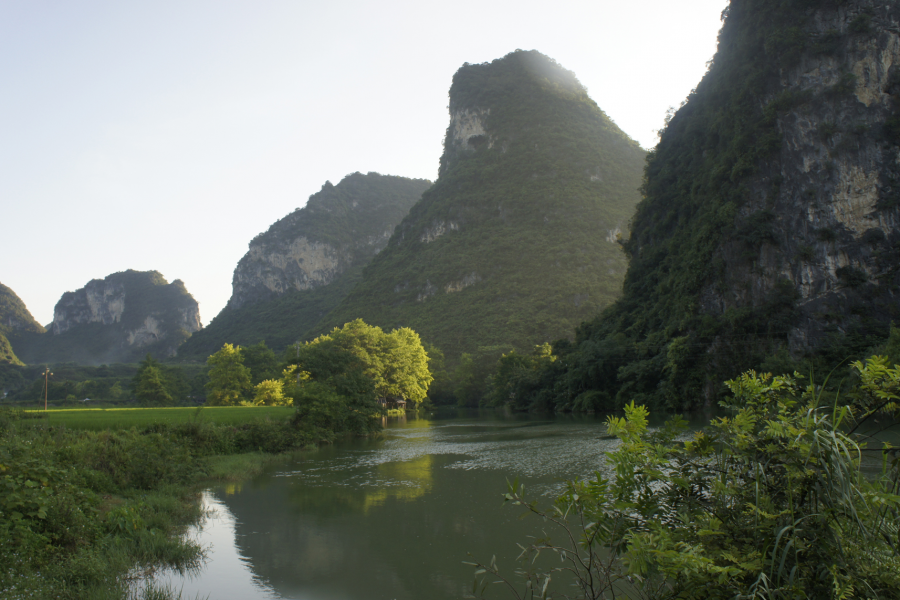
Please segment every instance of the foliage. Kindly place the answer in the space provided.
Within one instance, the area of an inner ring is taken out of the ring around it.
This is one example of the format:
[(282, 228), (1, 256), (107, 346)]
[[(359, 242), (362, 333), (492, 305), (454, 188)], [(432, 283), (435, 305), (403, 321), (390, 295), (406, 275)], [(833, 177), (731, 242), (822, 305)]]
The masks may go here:
[[(53, 365), (53, 376), (49, 378), (48, 399), (51, 405), (65, 404), (67, 396), (73, 396), (78, 400), (90, 399), (88, 406), (106, 406), (127, 404), (134, 401), (134, 386), (140, 364), (120, 364), (93, 366), (85, 366), (69, 363)], [(194, 404), (206, 394), (203, 387), (207, 379), (204, 365), (176, 365), (160, 363), (154, 360), (166, 391), (177, 405)], [(43, 406), (44, 365), (33, 365), (24, 367), (0, 367), (0, 385), (10, 392), (5, 401), (25, 407)]]
[(535, 404), (531, 401), (531, 393), (540, 386), (543, 372), (543, 367), (553, 362), (556, 358), (553, 354), (550, 344), (545, 343), (535, 346), (530, 355), (520, 354), (513, 351), (503, 355), (499, 360), (494, 374), (490, 376), (487, 400), (490, 405), (497, 406), (508, 406), (515, 409), (526, 409)]
[(266, 379), (260, 382), (254, 388), (254, 396), (252, 401), (252, 405), (257, 406), (279, 406), (289, 404), (290, 399), (285, 397), (284, 392), (284, 387), (282, 381)]
[(173, 404), (173, 398), (166, 388), (166, 383), (159, 364), (149, 353), (140, 365), (133, 381), (133, 393), (140, 403), (145, 406), (169, 406)]
[[(141, 436), (135, 433), (114, 436), (14, 426), (0, 439), (0, 560), (0, 592), (5, 597), (50, 597), (59, 598), (124, 597), (128, 594), (126, 572), (136, 566), (154, 567), (167, 565), (180, 570), (197, 566), (203, 550), (178, 535), (186, 521), (197, 516), (195, 505), (183, 496), (186, 490), (163, 492), (173, 481), (184, 487), (198, 474), (198, 463), (185, 459), (181, 444), (161, 443), (158, 435)], [(139, 488), (143, 494), (132, 495)]]
[[(62, 411), (50, 411), (47, 419), (26, 418), (35, 414), (0, 408), (0, 594), (4, 597), (113, 598), (137, 597), (129, 587), (133, 574), (166, 566), (182, 571), (198, 567), (203, 550), (182, 536), (184, 525), (199, 517), (194, 489), (207, 476), (224, 477), (222, 456), (241, 455), (230, 463), (232, 469), (250, 469), (261, 460), (257, 454), (248, 464), (246, 453), (279, 453), (313, 446), (365, 427), (368, 432), (377, 428), (378, 422), (371, 418), (360, 424), (360, 416), (314, 423), (290, 417), (294, 410), (287, 407), (248, 408), (244, 407), (201, 408), (174, 408)], [(284, 376), (296, 377), (293, 369), (287, 369)]]
[(686, 437), (684, 421), (677, 417), (655, 432), (648, 429), (647, 408), (629, 403), (623, 417), (608, 417), (608, 431), (621, 439), (620, 448), (608, 454), (609, 476), (598, 472), (595, 480), (571, 482), (548, 514), (525, 500), (522, 489), (511, 485), (506, 499), (548, 518), (560, 528), (568, 543), (560, 545), (543, 538), (523, 549), (523, 559), (542, 551), (555, 552), (562, 560), (561, 567), (522, 570), (526, 586), (524, 595), (492, 565), (480, 565), (481, 573), (505, 579), (519, 597), (537, 596), (562, 571), (570, 572), (581, 598), (599, 598), (611, 591), (624, 597), (704, 599), (801, 598), (900, 598), (900, 463), (891, 444), (878, 442), (870, 425), (875, 418), (896, 422), (900, 392), (900, 365), (890, 368), (882, 356), (854, 364), (859, 380), (844, 396), (829, 400), (816, 385), (801, 386), (797, 377), (760, 375), (752, 371), (726, 383), (733, 396), (723, 404), (733, 415), (714, 419), (706, 429)]
[(254, 345), (242, 347), (241, 354), (244, 365), (251, 371), (251, 382), (254, 386), (264, 380), (277, 378), (279, 374), (278, 366), (280, 362), (274, 351), (268, 348), (265, 341), (261, 341)]
[(451, 373), (464, 353), (476, 356), (484, 346), (523, 349), (570, 334), (576, 325), (613, 301), (619, 295), (626, 262), (619, 245), (608, 240), (626, 227), (639, 196), (641, 167), (646, 153), (613, 123), (588, 96), (573, 74), (536, 51), (517, 51), (490, 63), (462, 66), (454, 76), (450, 92), (451, 116), (466, 111), (482, 120), (484, 136), (470, 141), (454, 139), (454, 123), (448, 130), (438, 179), (400, 224), (388, 244), (364, 270), (362, 280), (316, 330), (322, 332), (358, 317), (383, 327), (409, 326), (444, 353)]
[(386, 333), (379, 327), (368, 325), (359, 318), (298, 348), (296, 361), (317, 380), (325, 373), (331, 378), (341, 375), (335, 370), (334, 365), (341, 364), (352, 370), (357, 370), (372, 382), (375, 394), (381, 401), (404, 400), (418, 405), (425, 399), (429, 386), (433, 379), (428, 368), (428, 356), (417, 333), (408, 328), (402, 327)]
[(9, 364), (21, 366), (25, 365), (19, 360), (7, 338), (0, 332), (0, 364)]
[(209, 370), (209, 382), (205, 385), (208, 390), (206, 404), (210, 406), (228, 406), (237, 405), (246, 398), (251, 387), (251, 377), (250, 370), (244, 366), (240, 347), (225, 344), (220, 350), (209, 357), (207, 363)]
[(296, 348), (296, 356), (290, 349), (287, 354), (291, 367), (285, 371), (282, 383), (285, 396), (290, 397), (297, 410), (295, 422), (324, 431), (346, 431), (364, 435), (380, 429), (380, 421), (375, 418), (383, 414), (383, 404), (403, 400), (417, 405), (425, 399), (429, 385), (433, 379), (428, 369), (428, 357), (417, 334), (408, 328), (400, 328), (389, 333), (358, 319)]

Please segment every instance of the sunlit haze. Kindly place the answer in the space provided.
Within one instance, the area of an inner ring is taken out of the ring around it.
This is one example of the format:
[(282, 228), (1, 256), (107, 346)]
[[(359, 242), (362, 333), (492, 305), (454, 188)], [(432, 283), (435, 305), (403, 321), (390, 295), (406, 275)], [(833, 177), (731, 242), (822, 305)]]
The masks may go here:
[(716, 37), (726, 0), (669, 0), (518, 2), (485, 1), (420, 2), (158, 0), (138, 2), (10, 0), (0, 3), (0, 218), (0, 281), (19, 294), (39, 323), (49, 323), (61, 294), (125, 269), (158, 270), (170, 281), (181, 278), (199, 303), (204, 325), (214, 318), (230, 297), (232, 272), (253, 237), (299, 206), (327, 180), (334, 183), (355, 170), (435, 180), (448, 118), (448, 91), (453, 74), (464, 63), (490, 62), (516, 49), (538, 49), (575, 73), (601, 108), (628, 134), (646, 148), (654, 146), (668, 106), (677, 106), (699, 82), (716, 48)]

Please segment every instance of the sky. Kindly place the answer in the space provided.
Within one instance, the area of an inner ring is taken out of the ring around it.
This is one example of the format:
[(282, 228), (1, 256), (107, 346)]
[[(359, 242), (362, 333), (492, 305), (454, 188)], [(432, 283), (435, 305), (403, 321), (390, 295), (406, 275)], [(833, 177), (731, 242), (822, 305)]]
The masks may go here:
[(726, 0), (473, 1), (139, 0), (131, 2), (90, 0), (0, 0), (0, 282), (15, 290), (41, 324), (50, 324), (59, 296), (117, 271), (158, 270), (170, 281), (181, 279), (199, 303), (204, 325), (229, 301), (233, 271), (252, 239), (330, 182), (359, 171), (435, 180), (448, 119), (448, 91), (454, 72), (465, 63), (489, 62), (517, 49), (541, 51), (575, 73), (590, 95), (620, 128), (646, 148), (654, 147), (668, 107), (677, 107), (700, 81), (714, 52)]

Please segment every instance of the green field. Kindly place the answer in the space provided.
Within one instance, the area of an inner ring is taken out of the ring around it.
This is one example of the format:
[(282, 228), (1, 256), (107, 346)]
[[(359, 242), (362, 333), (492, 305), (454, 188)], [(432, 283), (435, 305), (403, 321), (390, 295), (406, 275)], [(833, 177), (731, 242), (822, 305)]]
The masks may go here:
[(228, 425), (235, 425), (261, 419), (285, 419), (294, 413), (294, 408), (289, 406), (269, 407), (238, 407), (177, 407), (155, 408), (59, 409), (26, 411), (26, 415), (33, 418), (33, 423), (48, 423), (52, 425), (63, 425), (68, 428), (92, 430), (140, 428), (155, 423), (175, 423), (186, 422), (194, 419)]

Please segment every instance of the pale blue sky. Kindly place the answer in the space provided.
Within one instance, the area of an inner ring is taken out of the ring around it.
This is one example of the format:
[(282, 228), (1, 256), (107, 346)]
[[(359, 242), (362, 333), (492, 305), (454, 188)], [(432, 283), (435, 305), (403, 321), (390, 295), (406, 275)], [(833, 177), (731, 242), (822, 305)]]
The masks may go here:
[(355, 171), (435, 179), (447, 122), (447, 94), (453, 73), (464, 63), (488, 62), (518, 48), (539, 50), (576, 73), (592, 97), (623, 130), (648, 148), (654, 145), (667, 108), (680, 103), (701, 78), (713, 53), (725, 0), (473, 1), (356, 1), (206, 0), (98, 1), (0, 0), (0, 281), (17, 292), (40, 323), (50, 323), (58, 297), (95, 279), (125, 269), (158, 270), (170, 281), (180, 278), (199, 302), (204, 325), (218, 313), (230, 297), (232, 271), (253, 237), (307, 200), (327, 180), (336, 181)]

